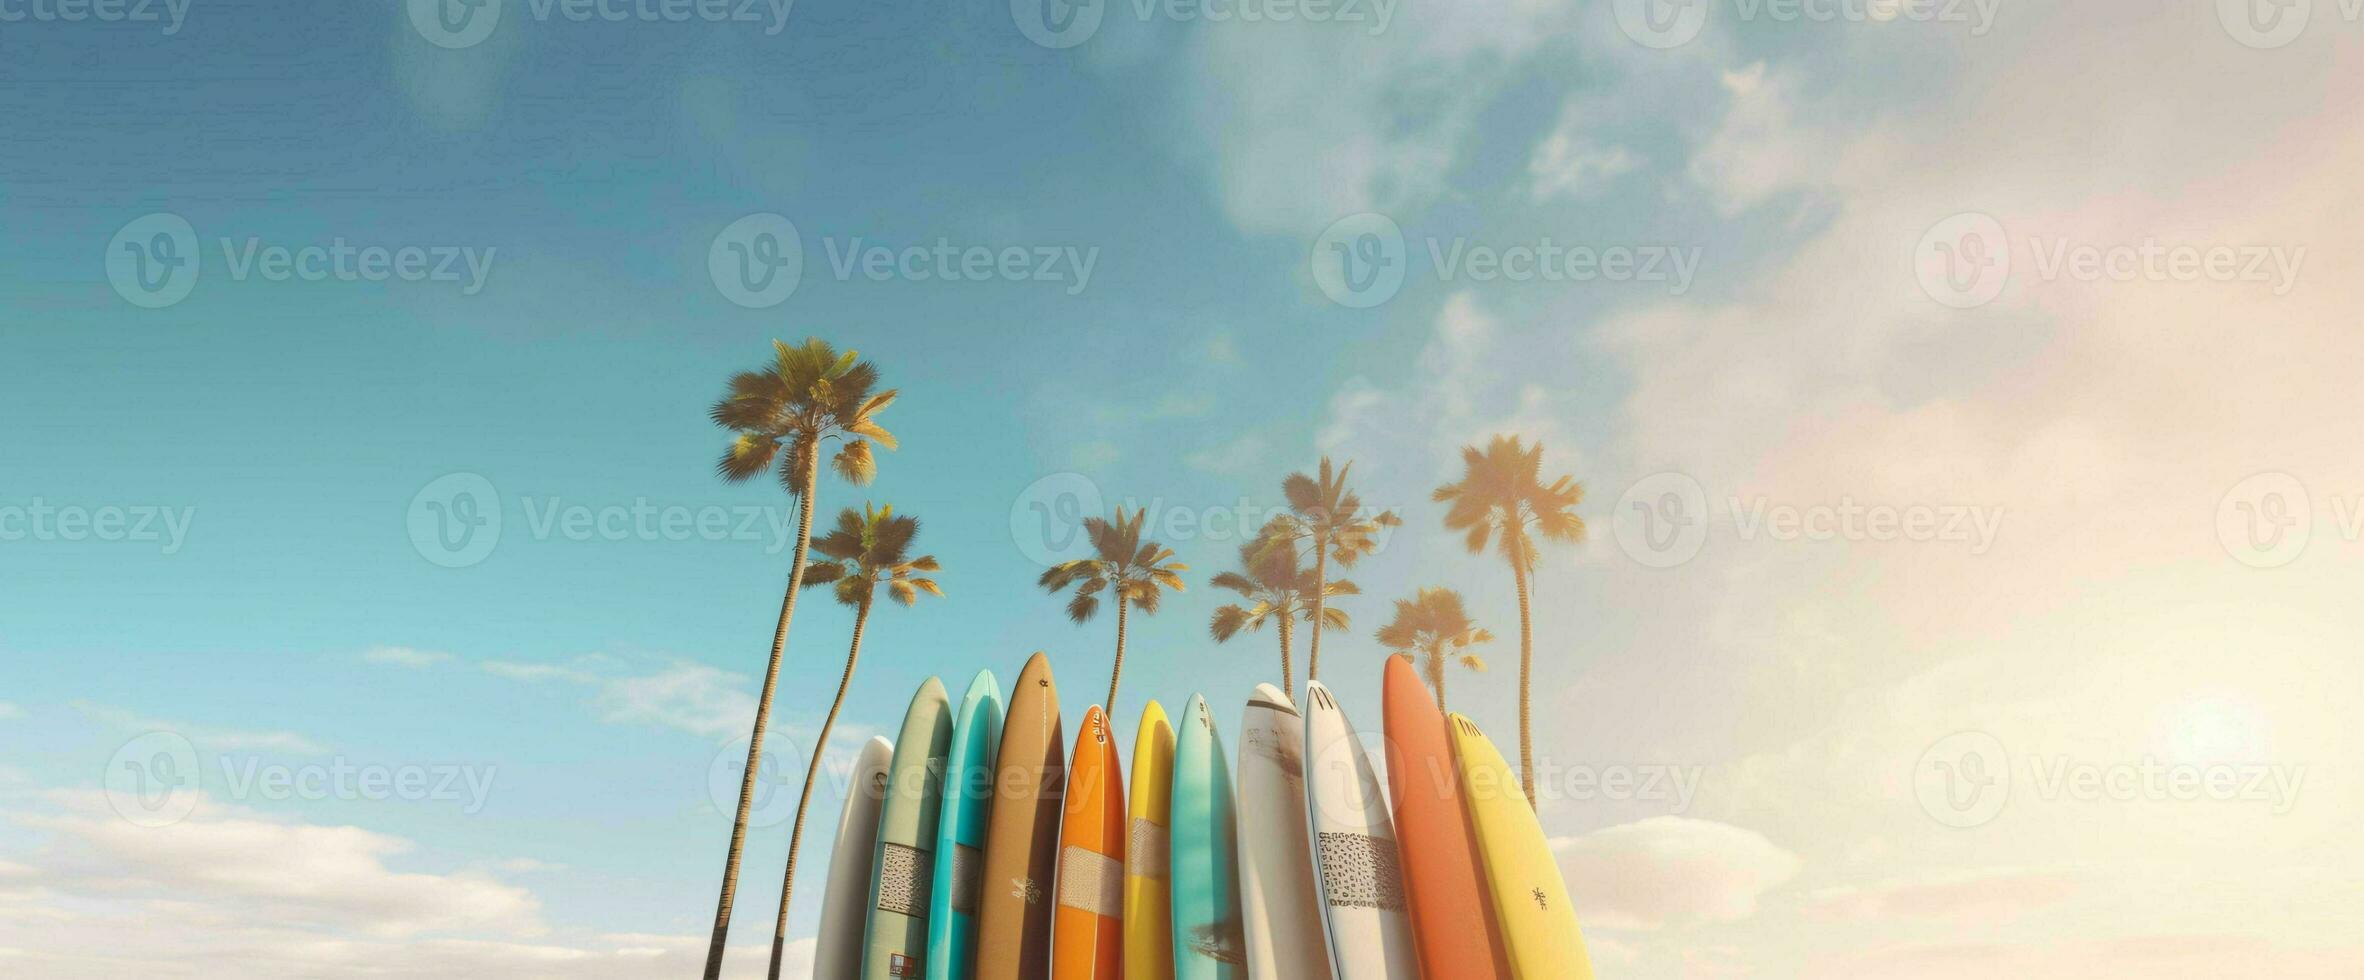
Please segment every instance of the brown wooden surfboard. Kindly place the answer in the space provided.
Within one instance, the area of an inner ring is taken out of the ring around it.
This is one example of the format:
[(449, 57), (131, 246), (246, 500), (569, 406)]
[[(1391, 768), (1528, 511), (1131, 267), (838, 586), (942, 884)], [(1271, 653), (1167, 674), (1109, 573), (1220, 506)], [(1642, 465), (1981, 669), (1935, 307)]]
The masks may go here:
[(976, 980), (1042, 980), (1050, 974), (1055, 878), (1065, 775), (1065, 750), (1057, 690), (1047, 658), (1038, 651), (1027, 662), (1010, 696), (996, 763), (995, 797), (988, 828), (978, 930)]

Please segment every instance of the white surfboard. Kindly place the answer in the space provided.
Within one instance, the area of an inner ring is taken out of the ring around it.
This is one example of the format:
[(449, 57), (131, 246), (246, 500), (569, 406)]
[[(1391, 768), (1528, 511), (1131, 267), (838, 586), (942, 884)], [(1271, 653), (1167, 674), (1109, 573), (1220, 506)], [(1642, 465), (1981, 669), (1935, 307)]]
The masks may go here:
[(1321, 900), (1329, 962), (1337, 980), (1420, 980), (1415, 943), (1402, 876), (1399, 845), (1377, 771), (1331, 691), (1317, 680), (1309, 684), (1305, 717), (1306, 803), (1316, 883)]
[(1239, 751), (1237, 815), (1241, 905), (1245, 928), (1247, 974), (1250, 980), (1324, 980), (1331, 977), (1308, 839), (1302, 754), (1304, 722), (1285, 693), (1266, 683), (1257, 687), (1246, 708)]
[(863, 960), (869, 886), (872, 882), (878, 820), (893, 752), (892, 744), (883, 737), (873, 737), (861, 748), (852, 771), (847, 798), (832, 851), (814, 957), (813, 980), (855, 980)]

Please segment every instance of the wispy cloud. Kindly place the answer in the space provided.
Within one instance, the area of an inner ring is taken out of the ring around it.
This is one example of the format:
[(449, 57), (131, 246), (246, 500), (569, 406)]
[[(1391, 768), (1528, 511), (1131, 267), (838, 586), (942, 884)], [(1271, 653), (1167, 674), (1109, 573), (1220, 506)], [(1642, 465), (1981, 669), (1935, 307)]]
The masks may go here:
[(371, 649), (363, 654), (363, 659), (368, 662), (408, 668), (421, 669), (449, 662), (454, 659), (453, 655), (438, 651), (431, 651), (399, 646), (384, 646)]
[(124, 708), (75, 699), (68, 706), (107, 725), (124, 730), (175, 732), (202, 746), (216, 750), (238, 750), (283, 753), (293, 755), (325, 755), (329, 750), (310, 739), (292, 732), (219, 728), (146, 717)]

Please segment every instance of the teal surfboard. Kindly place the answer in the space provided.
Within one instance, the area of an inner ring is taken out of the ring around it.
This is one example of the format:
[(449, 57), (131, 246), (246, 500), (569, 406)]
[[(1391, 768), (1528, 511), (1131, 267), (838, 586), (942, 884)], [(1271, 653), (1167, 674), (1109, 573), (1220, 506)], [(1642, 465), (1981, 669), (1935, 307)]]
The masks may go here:
[(1203, 697), (1194, 696), (1177, 723), (1171, 804), (1170, 887), (1175, 980), (1243, 980), (1247, 976), (1238, 888), (1236, 826), (1231, 776), (1222, 741)]
[(897, 739), (879, 822), (874, 880), (871, 885), (862, 980), (924, 980), (935, 845), (942, 800), (942, 775), (952, 738), (953, 714), (943, 684), (933, 676), (924, 682), (911, 702)]
[(1004, 710), (998, 681), (990, 670), (978, 672), (959, 706), (944, 774), (943, 800), (934, 851), (935, 861), (928, 930), (926, 980), (972, 980), (975, 974), (975, 947), (987, 827), (994, 795), (995, 762)]

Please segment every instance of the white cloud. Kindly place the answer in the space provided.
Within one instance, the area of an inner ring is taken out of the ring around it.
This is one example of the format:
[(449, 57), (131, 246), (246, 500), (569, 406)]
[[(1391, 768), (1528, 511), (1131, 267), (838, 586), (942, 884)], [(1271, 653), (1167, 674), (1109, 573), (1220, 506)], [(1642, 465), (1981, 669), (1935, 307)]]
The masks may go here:
[(416, 669), (429, 667), (448, 662), (454, 659), (451, 654), (399, 646), (381, 646), (363, 653), (363, 660), (373, 663)]
[(25, 712), (19, 705), (9, 702), (0, 702), (0, 720), (12, 720), (24, 717)]
[(1240, 474), (1272, 459), (1271, 448), (1262, 434), (1251, 432), (1229, 441), (1185, 456), (1185, 463), (1194, 468), (1218, 474)]
[(1843, 145), (1804, 128), (1796, 120), (1791, 90), (1796, 84), (1785, 76), (1769, 73), (1766, 63), (1758, 62), (1737, 71), (1725, 72), (1721, 80), (1730, 100), (1718, 127), (1696, 151), (1689, 166), (1692, 178), (1710, 190), (1723, 214), (1731, 216), (1782, 192), (1814, 183), (1816, 168), (1832, 166)]
[(1586, 132), (1596, 121), (1587, 101), (1572, 99), (1564, 107), (1552, 131), (1538, 144), (1529, 159), (1530, 196), (1537, 202), (1595, 197), (1614, 179), (1638, 168), (1644, 161), (1624, 145), (1610, 143), (1605, 145)]
[(173, 732), (188, 738), (200, 748), (215, 750), (242, 750), (260, 752), (276, 752), (294, 755), (325, 755), (328, 749), (301, 735), (283, 731), (220, 729), (146, 717), (119, 707), (77, 700), (69, 702), (69, 706), (107, 725), (124, 730)]
[(1645, 930), (1692, 923), (1740, 921), (1755, 915), (1760, 896), (1796, 876), (1802, 863), (1799, 857), (1755, 832), (1725, 823), (1663, 815), (1552, 842), (1579, 909), (1579, 918), (1590, 928)]
[(712, 737), (727, 737), (750, 731), (758, 702), (754, 694), (745, 689), (747, 682), (743, 676), (702, 665), (683, 664), (649, 675), (605, 680), (595, 700), (607, 721), (648, 723)]
[(382, 939), (452, 932), (528, 935), (542, 931), (538, 901), (529, 893), (476, 872), (443, 874), (397, 871), (387, 864), (415, 847), (413, 842), (351, 826), (328, 826), (273, 820), (202, 797), (188, 819), (162, 827), (142, 826), (114, 817), (89, 796), (59, 795), (55, 811), (11, 814), (13, 820), (62, 839), (41, 856), (40, 885), (69, 893), (96, 892), (134, 901), (195, 902), (212, 914), (249, 922), (352, 931)]
[(1439, 3), (1388, 5), (1396, 20), (1376, 36), (1359, 24), (1209, 22), (1193, 26), (1190, 67), (1181, 80), (1193, 116), (1193, 149), (1206, 159), (1226, 215), (1245, 231), (1307, 236), (1350, 213), (1418, 207), (1438, 195), (1473, 126), (1476, 112), (1511, 73), (1508, 68), (1568, 20), (1568, 7), (1531, 0), (1499, 4), (1449, 0)]
[(1849, 920), (1919, 919), (1978, 920), (2006, 919), (2061, 902), (2075, 892), (2075, 879), (2062, 873), (2013, 869), (1987, 869), (1978, 871), (1939, 873), (1918, 878), (1819, 889), (1805, 896), (1805, 907), (1827, 917)]

